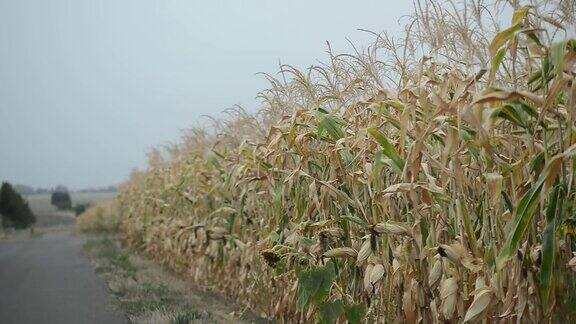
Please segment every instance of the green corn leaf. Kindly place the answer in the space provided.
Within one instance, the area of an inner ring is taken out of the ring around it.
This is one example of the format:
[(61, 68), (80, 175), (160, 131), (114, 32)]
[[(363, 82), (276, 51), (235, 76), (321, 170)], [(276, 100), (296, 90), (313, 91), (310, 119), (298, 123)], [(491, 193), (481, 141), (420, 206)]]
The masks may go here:
[[(500, 118), (505, 119), (511, 122), (516, 125), (521, 127), (531, 132), (532, 124), (530, 120), (530, 116), (537, 120), (539, 114), (533, 107), (525, 103), (521, 102), (514, 102), (510, 103), (507, 103), (500, 107), (494, 110), (492, 114), (492, 118)], [(540, 124), (545, 127), (546, 125), (543, 120)]]
[(492, 41), (489, 47), (490, 52), (492, 57), (495, 57), (498, 51), (509, 41), (515, 37), (522, 28), (522, 24), (518, 23), (514, 25), (497, 34)]
[(391, 114), (389, 110), (387, 105), (381, 104), (383, 105), (378, 106), (378, 108), (373, 108), (372, 110), (377, 113), (381, 115), (393, 126), (397, 129), (401, 129), (400, 122), (396, 117)]
[(328, 188), (334, 195), (340, 199), (340, 200), (345, 202), (351, 206), (357, 207), (357, 203), (345, 192), (335, 187), (329, 183), (324, 181), (317, 181)]
[(512, 20), (512, 24), (515, 25), (519, 23), (526, 17), (531, 6), (525, 6), (516, 10), (513, 14)]
[(388, 141), (383, 133), (378, 130), (374, 128), (368, 128), (368, 132), (380, 145), (383, 149), (383, 153), (392, 160), (395, 165), (399, 170), (403, 170), (405, 165), (405, 161), (400, 156), (392, 144)]
[(334, 141), (336, 141), (344, 137), (344, 133), (338, 120), (333, 116), (327, 115), (321, 116), (320, 122), (318, 126), (318, 133), (319, 139), (326, 132), (330, 138)]
[(355, 223), (363, 227), (363, 228), (367, 228), (368, 226), (368, 224), (363, 220), (357, 216), (355, 215), (344, 215), (346, 216), (341, 216), (339, 219)]
[(491, 84), (492, 83), (499, 68), (505, 56), (506, 52), (504, 48), (500, 48), (494, 57), (492, 58), (490, 74), (489, 75), (489, 84)]
[(545, 157), (546, 155), (544, 149), (531, 159), (528, 165), (530, 172), (535, 172), (542, 169), (545, 163)]
[(533, 218), (535, 208), (540, 201), (539, 197), (545, 183), (549, 183), (554, 181), (557, 175), (558, 168), (561, 167), (562, 160), (567, 156), (565, 152), (554, 157), (547, 164), (536, 182), (528, 192), (524, 194), (516, 209), (516, 215), (513, 228), (507, 239), (507, 240), (498, 257), (497, 264), (497, 268), (500, 269), (509, 259), (515, 255), (522, 239)]
[(223, 172), (223, 169), (221, 165), (218, 160), (217, 156), (213, 154), (208, 157), (208, 162), (214, 166), (217, 169), (221, 172)]
[(549, 56), (549, 55), (544, 58), (542, 65), (542, 68), (536, 72), (540, 75), (536, 75), (532, 76), (536, 79), (530, 78), (528, 81), (530, 85), (532, 83), (539, 79), (539, 81), (532, 90), (534, 92), (548, 85), (548, 84), (554, 77), (554, 73), (550, 73), (552, 72), (553, 65)]
[(528, 84), (531, 84), (542, 78), (542, 73), (543, 73), (542, 69), (539, 69), (539, 70), (535, 72), (530, 75), (527, 81)]
[(508, 120), (514, 124), (523, 128), (528, 128), (528, 123), (522, 111), (518, 110), (516, 106), (510, 104), (506, 104), (501, 107), (496, 109), (492, 114), (492, 118), (496, 117)]
[(359, 303), (357, 304), (352, 305), (348, 306), (345, 306), (345, 316), (349, 323), (352, 324), (359, 324), (364, 317), (366, 312), (366, 308), (364, 304), (363, 303)]
[(460, 129), (458, 134), (460, 139), (464, 141), (470, 141), (474, 139), (476, 133), (475, 132), (471, 130), (467, 130), (463, 128), (461, 129)]
[(476, 245), (476, 240), (477, 240), (472, 223), (469, 211), (464, 203), (458, 199), (456, 199), (457, 208), (462, 218), (464, 227), (469, 240), (472, 242), (471, 247), (475, 255), (480, 254)]
[(544, 46), (535, 32), (531, 31), (530, 32), (526, 32), (526, 34), (528, 38), (529, 39), (539, 46), (542, 47)]
[(540, 291), (542, 303), (544, 307), (547, 307), (549, 301), (552, 278), (555, 249), (555, 221), (553, 220), (547, 224), (543, 234), (542, 251), (542, 262), (540, 272)]
[(552, 64), (553, 64), (555, 69), (555, 73), (557, 77), (562, 77), (564, 66), (564, 58), (566, 50), (567, 43), (568, 42), (565, 41), (554, 44), (550, 49), (550, 52)]
[(539, 200), (539, 195), (543, 185), (543, 181), (534, 186), (523, 196), (517, 208), (517, 215), (515, 219), (513, 229), (506, 242), (503, 249), (498, 257), (497, 266), (500, 270), (504, 263), (514, 256), (529, 224), (530, 224), (534, 214), (534, 210)]
[(542, 251), (542, 262), (540, 272), (540, 294), (544, 308), (548, 307), (553, 271), (555, 251), (555, 226), (556, 222), (555, 219), (558, 202), (559, 191), (561, 186), (557, 184), (550, 196), (550, 200), (546, 212), (547, 224), (543, 234)]
[(501, 191), (502, 196), (504, 200), (506, 207), (511, 213), (514, 212), (514, 207), (511, 200), (509, 196), (505, 191)]
[(539, 117), (539, 113), (538, 112), (535, 108), (530, 105), (525, 103), (526, 102), (521, 102), (517, 103), (513, 103), (513, 105), (517, 105), (517, 109), (522, 109), (520, 110), (526, 113), (532, 117), (536, 119)]
[(328, 296), (332, 283), (336, 277), (334, 265), (331, 261), (328, 261), (325, 266), (316, 268), (298, 273), (298, 280), (300, 288), (299, 294), (298, 305), (300, 309), (304, 309), (308, 305), (311, 300), (318, 304), (324, 302)]
[(404, 105), (402, 102), (395, 100), (385, 100), (383, 103), (387, 106), (393, 107), (394, 108), (401, 112), (402, 111), (404, 110)]
[(343, 304), (341, 300), (336, 300), (336, 301), (320, 304), (318, 308), (319, 312), (319, 318), (321, 323), (331, 324), (336, 322), (340, 316), (344, 313), (344, 309)]

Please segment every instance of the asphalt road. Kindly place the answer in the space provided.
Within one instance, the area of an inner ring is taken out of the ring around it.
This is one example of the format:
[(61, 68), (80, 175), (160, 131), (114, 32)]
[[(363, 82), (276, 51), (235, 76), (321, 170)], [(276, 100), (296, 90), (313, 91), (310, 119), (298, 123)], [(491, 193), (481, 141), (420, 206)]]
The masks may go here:
[(0, 324), (53, 323), (63, 324), (72, 323), (127, 323), (126, 319), (112, 309), (104, 282), (96, 274), (89, 260), (82, 253), (83, 240), (74, 237), (68, 232), (47, 234), (40, 238), (0, 241)]

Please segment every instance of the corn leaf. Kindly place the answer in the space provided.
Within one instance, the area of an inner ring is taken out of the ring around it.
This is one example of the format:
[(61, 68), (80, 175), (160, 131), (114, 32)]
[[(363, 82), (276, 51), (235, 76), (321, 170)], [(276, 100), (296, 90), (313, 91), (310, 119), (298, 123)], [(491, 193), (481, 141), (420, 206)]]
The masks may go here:
[(540, 294), (544, 308), (548, 307), (549, 301), (552, 277), (553, 277), (554, 257), (556, 252), (555, 241), (555, 227), (556, 221), (555, 221), (558, 202), (559, 191), (561, 186), (557, 184), (551, 194), (546, 213), (547, 224), (543, 234), (542, 249), (542, 260), (540, 272)]
[(320, 323), (332, 324), (336, 322), (340, 316), (344, 313), (344, 309), (343, 304), (341, 300), (336, 300), (336, 301), (320, 304), (318, 308), (320, 317)]
[(494, 57), (492, 58), (490, 74), (489, 75), (489, 83), (490, 85), (493, 81), (495, 76), (501, 64), (504, 59), (506, 52), (504, 48), (500, 48)]
[(505, 262), (515, 255), (521, 240), (533, 217), (535, 208), (539, 200), (539, 195), (544, 183), (543, 181), (540, 181), (532, 187), (522, 198), (516, 209), (517, 210), (517, 214), (511, 234), (509, 235), (505, 245), (498, 258), (496, 267), (501, 268)]
[(492, 57), (495, 57), (500, 48), (506, 44), (506, 43), (514, 38), (522, 28), (522, 24), (518, 23), (514, 25), (497, 34), (492, 41), (489, 47), (490, 52)]
[(349, 323), (352, 324), (360, 324), (365, 315), (366, 311), (366, 306), (362, 303), (358, 303), (360, 304), (349, 305), (351, 306), (345, 306), (345, 316)]
[(311, 269), (311, 270), (300, 271), (298, 274), (298, 281), (300, 289), (298, 303), (299, 308), (303, 309), (308, 305), (311, 300), (317, 303), (321, 303), (325, 301), (331, 288), (332, 283), (336, 277), (335, 269), (332, 261), (328, 261), (325, 266)]
[(392, 144), (388, 141), (383, 133), (378, 130), (374, 128), (369, 128), (368, 133), (379, 143), (383, 150), (383, 153), (394, 162), (394, 164), (399, 170), (403, 170), (405, 165), (405, 160), (400, 157), (400, 156)]
[(530, 6), (523, 6), (515, 11), (513, 14), (512, 21), (512, 25), (515, 25), (521, 22), (527, 15), (530, 8)]
[(564, 41), (553, 45), (550, 49), (551, 60), (554, 67), (556, 76), (560, 78), (562, 77), (565, 61), (564, 59), (566, 50), (567, 43), (568, 42)]
[(334, 141), (336, 141), (344, 137), (344, 133), (342, 129), (340, 124), (334, 116), (327, 115), (323, 115), (318, 126), (318, 133), (319, 139), (326, 132), (330, 138)]

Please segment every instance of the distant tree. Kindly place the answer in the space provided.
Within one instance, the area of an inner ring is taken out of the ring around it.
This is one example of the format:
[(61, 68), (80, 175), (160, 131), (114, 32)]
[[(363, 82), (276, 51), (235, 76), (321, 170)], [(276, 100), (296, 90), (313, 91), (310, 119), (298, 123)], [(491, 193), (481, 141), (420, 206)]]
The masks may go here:
[(117, 191), (117, 187), (112, 185), (105, 187), (92, 187), (84, 188), (76, 190), (76, 192), (88, 193), (97, 192), (115, 192)]
[(51, 198), (51, 204), (53, 205), (60, 210), (69, 210), (72, 208), (72, 204), (70, 196), (68, 192), (62, 191), (56, 191), (52, 193)]
[(0, 214), (2, 214), (2, 227), (13, 227), (19, 229), (25, 228), (31, 226), (36, 220), (26, 201), (24, 199), (8, 182), (3, 182), (0, 191)]

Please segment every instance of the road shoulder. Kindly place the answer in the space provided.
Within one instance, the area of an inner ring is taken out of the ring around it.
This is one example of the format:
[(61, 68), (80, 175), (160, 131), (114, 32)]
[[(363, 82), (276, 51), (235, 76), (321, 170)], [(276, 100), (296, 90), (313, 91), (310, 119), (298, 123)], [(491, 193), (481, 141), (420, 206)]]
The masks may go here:
[(113, 299), (113, 303), (120, 311), (124, 312), (130, 321), (134, 323), (191, 323), (196, 322), (207, 323), (250, 323), (263, 321), (245, 309), (241, 309), (232, 301), (218, 294), (207, 291), (201, 291), (175, 274), (143, 256), (129, 252), (122, 248), (116, 236), (111, 233), (88, 237), (84, 246), (85, 253), (92, 259), (97, 273), (105, 280)]

